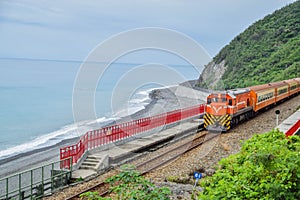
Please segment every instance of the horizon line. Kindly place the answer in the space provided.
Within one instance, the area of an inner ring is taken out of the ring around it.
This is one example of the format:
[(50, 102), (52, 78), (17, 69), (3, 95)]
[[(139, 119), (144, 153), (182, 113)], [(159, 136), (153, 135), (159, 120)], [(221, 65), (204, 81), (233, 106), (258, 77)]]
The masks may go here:
[[(0, 57), (0, 60), (8, 60), (31, 61), (38, 61), (47, 62), (45, 61), (52, 62), (58, 62), (75, 63), (107, 63), (109, 62), (101, 61), (88, 61), (68, 59), (57, 59), (39, 58), (35, 58), (17, 57)], [(125, 64), (144, 65), (143, 63), (125, 62), (114, 62), (111, 64)], [(165, 64), (168, 65), (186, 66), (192, 65), (190, 64)], [(153, 64), (155, 64), (154, 62)]]

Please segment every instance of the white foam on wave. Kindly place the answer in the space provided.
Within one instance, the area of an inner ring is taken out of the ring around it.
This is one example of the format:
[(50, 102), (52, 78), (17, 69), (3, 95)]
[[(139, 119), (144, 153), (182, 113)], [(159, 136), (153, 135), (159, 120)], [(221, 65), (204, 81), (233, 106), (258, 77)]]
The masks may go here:
[(139, 91), (135, 94), (132, 97), (128, 102), (126, 106), (126, 108), (124, 108), (113, 114), (114, 117), (125, 117), (133, 114), (144, 109), (151, 101), (151, 99), (149, 95), (153, 90), (166, 89), (171, 89), (176, 87), (179, 85), (172, 85), (168, 86), (156, 87), (144, 90)]
[(151, 91), (155, 90), (164, 89), (169, 89), (174, 88), (179, 86), (177, 85), (167, 85), (169, 86), (164, 86), (158, 87), (151, 89)]
[(131, 115), (141, 110), (145, 109), (145, 108), (151, 101), (151, 100), (149, 96), (150, 92), (154, 89), (149, 89), (145, 90), (139, 91), (133, 95), (131, 99), (127, 102), (126, 106), (122, 109), (113, 114), (114, 117), (125, 117), (129, 115)]
[(120, 118), (110, 117), (112, 118), (102, 117), (101, 118), (97, 118), (96, 120), (86, 122), (85, 124), (88, 125), (92, 125), (96, 124), (96, 123), (101, 125), (102, 124), (106, 124), (114, 121), (119, 119)]
[(0, 151), (0, 160), (14, 156), (18, 154), (28, 152), (42, 148), (52, 146), (62, 141), (78, 137), (84, 134), (88, 131), (93, 130), (95, 126), (104, 126), (109, 123), (119, 119), (126, 116), (133, 114), (141, 110), (145, 109), (146, 105), (148, 105), (151, 101), (149, 95), (152, 90), (171, 88), (175, 86), (166, 86), (164, 87), (160, 87), (148, 89), (146, 90), (138, 91), (127, 104), (127, 108), (121, 110), (112, 115), (110, 118), (104, 117), (99, 118), (95, 120), (84, 121), (69, 125), (65, 126), (58, 130), (38, 137), (32, 141), (22, 144)]
[(149, 103), (150, 103), (151, 98), (150, 100), (149, 93), (153, 90), (148, 90), (144, 91), (141, 91), (135, 94), (132, 99), (130, 99), (128, 103), (129, 107), (136, 107), (134, 106), (140, 107), (142, 104), (143, 106)]
[(65, 126), (58, 130), (38, 137), (31, 141), (26, 143), (22, 144), (0, 151), (0, 159), (3, 159), (11, 157), (21, 153), (24, 153), (39, 149), (41, 148), (48, 147), (52, 146), (64, 140), (75, 138), (80, 136), (91, 130), (91, 129), (90, 125), (94, 124), (92, 125), (98, 124), (99, 126), (107, 124), (117, 119), (115, 118), (110, 118), (102, 117), (95, 120), (78, 122), (78, 123)]

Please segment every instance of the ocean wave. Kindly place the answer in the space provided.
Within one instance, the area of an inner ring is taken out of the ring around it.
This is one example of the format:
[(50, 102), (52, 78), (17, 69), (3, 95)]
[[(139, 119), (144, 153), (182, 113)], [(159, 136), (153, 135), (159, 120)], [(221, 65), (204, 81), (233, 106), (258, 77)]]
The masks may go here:
[(112, 117), (101, 117), (95, 120), (84, 121), (78, 122), (63, 127), (56, 131), (40, 136), (29, 142), (25, 143), (0, 151), (0, 160), (8, 158), (19, 154), (28, 152), (55, 145), (65, 140), (74, 138), (79, 137), (84, 134), (88, 131), (96, 129), (108, 125), (117, 120), (122, 118), (133, 114), (139, 111), (144, 109), (151, 101), (149, 95), (153, 90), (169, 88), (174, 86), (168, 86), (164, 87), (151, 88), (146, 90), (139, 91), (135, 94), (132, 97), (127, 104), (127, 107), (118, 111), (110, 116)]
[(14, 156), (18, 154), (24, 153), (55, 145), (65, 140), (71, 139), (74, 138), (79, 137), (84, 134), (88, 131), (90, 131), (92, 127), (100, 126), (104, 126), (116, 120), (118, 118), (110, 118), (102, 117), (95, 120), (78, 122), (78, 123), (65, 126), (58, 130), (38, 137), (33, 140), (29, 142), (25, 143), (0, 151), (0, 160), (8, 158)]
[(126, 108), (121, 109), (113, 114), (114, 117), (125, 117), (133, 114), (141, 110), (145, 109), (145, 108), (151, 101), (151, 97), (150, 99), (149, 95), (154, 88), (150, 88), (152, 89), (143, 90), (139, 91), (132, 96), (125, 107)]

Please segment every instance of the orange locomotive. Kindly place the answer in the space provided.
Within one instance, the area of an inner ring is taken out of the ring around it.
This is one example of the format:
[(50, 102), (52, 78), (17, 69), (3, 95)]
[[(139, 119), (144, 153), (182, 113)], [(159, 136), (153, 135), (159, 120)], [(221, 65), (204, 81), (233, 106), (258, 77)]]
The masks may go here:
[(300, 93), (300, 78), (293, 79), (277, 82), (261, 85), (240, 89), (230, 90), (222, 92), (214, 92), (210, 94), (207, 98), (207, 103), (205, 107), (204, 123), (204, 127), (208, 130), (213, 131), (224, 132), (230, 129), (231, 126), (236, 125), (241, 121), (252, 117), (259, 111), (286, 99), (287, 98)]

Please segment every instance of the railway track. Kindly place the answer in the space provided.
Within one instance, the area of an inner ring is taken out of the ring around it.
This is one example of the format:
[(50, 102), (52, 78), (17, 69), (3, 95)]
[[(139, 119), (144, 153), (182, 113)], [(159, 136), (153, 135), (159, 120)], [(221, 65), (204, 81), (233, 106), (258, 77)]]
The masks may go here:
[(200, 145), (204, 143), (206, 137), (207, 131), (202, 131), (201, 134), (192, 139), (177, 146), (175, 144), (174, 147), (173, 147), (158, 155), (153, 157), (150, 159), (136, 165), (138, 171), (139, 171), (143, 174), (145, 174), (158, 168), (168, 163), (177, 158), (186, 152), (191, 150)]
[[(206, 171), (207, 170), (213, 169), (220, 159), (236, 153), (239, 151), (241, 142), (250, 138), (255, 134), (264, 133), (272, 129), (276, 126), (275, 110), (280, 110), (279, 121), (280, 123), (294, 112), (295, 108), (299, 108), (300, 95), (264, 112), (252, 119), (241, 124), (230, 131), (226, 134), (218, 135), (219, 139), (209, 151), (205, 150), (205, 154), (201, 154), (201, 159), (199, 159), (199, 152), (203, 151), (204, 146), (208, 144), (206, 141), (210, 140), (211, 134), (207, 135), (203, 146), (199, 145), (199, 148), (195, 147), (195, 149), (184, 154), (170, 164), (165, 166), (159, 170), (155, 170), (146, 176), (150, 178), (156, 182), (163, 182), (167, 176), (175, 176), (179, 174), (188, 174), (198, 168), (202, 168)], [(97, 188), (94, 180), (92, 184), (84, 184), (85, 186), (81, 188), (77, 186), (72, 188), (68, 188), (60, 193), (55, 195), (55, 197), (46, 198), (47, 200), (62, 199), (77, 199), (75, 193), (87, 191), (95, 191)], [(141, 165), (147, 159), (149, 160), (155, 157), (160, 152), (164, 152), (173, 147), (173, 144), (179, 146), (179, 143), (183, 143), (184, 139), (180, 139), (180, 142), (171, 144), (155, 151), (154, 155), (151, 153), (147, 154), (140, 159), (133, 161), (134, 166)], [(112, 171), (105, 175), (101, 176), (101, 181), (113, 175), (114, 171)], [(104, 194), (104, 187), (99, 184), (99, 193)], [(198, 133), (199, 134), (204, 133), (202, 132)], [(93, 187), (89, 186), (93, 185)]]
[[(184, 142), (178, 145), (177, 143), (172, 144), (170, 148), (162, 153), (151, 158), (136, 165), (137, 170), (139, 171), (144, 175), (156, 169), (169, 163), (179, 157), (183, 154), (201, 145), (207, 141), (217, 136), (218, 136), (218, 134), (214, 135), (210, 134), (206, 131), (200, 131), (195, 137), (195, 138), (187, 140)], [(80, 199), (80, 195), (86, 192), (90, 191), (92, 192), (96, 191), (98, 192), (100, 196), (105, 196), (108, 194), (109, 190), (109, 184), (108, 184), (104, 182), (99, 182), (101, 183), (96, 184), (91, 187), (84, 190), (65, 199), (67, 200), (71, 200)], [(208, 137), (206, 135), (211, 135)]]

